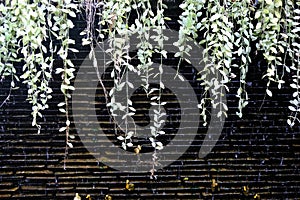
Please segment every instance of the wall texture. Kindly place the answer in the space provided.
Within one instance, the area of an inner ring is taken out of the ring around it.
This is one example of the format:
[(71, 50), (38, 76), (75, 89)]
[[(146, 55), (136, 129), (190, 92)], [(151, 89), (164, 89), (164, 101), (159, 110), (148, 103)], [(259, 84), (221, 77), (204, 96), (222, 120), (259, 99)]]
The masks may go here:
[[(261, 199), (298, 199), (300, 195), (299, 162), (300, 157), (299, 150), (300, 131), (298, 126), (291, 128), (287, 126), (286, 121), (289, 112), (287, 108), (292, 92), (288, 87), (284, 87), (279, 91), (275, 85), (270, 86), (274, 94), (272, 98), (265, 96), (266, 81), (260, 78), (266, 69), (260, 55), (253, 54), (254, 63), (249, 70), (247, 82), (250, 101), (241, 120), (234, 114), (237, 110), (237, 100), (235, 95), (239, 82), (233, 81), (229, 86), (231, 91), (227, 93), (228, 105), (230, 110), (220, 138), (210, 154), (202, 159), (198, 159), (197, 155), (204, 137), (206, 129), (200, 126), (196, 138), (185, 154), (168, 166), (156, 173), (158, 176), (156, 180), (150, 180), (150, 173), (126, 173), (115, 170), (96, 160), (85, 147), (78, 136), (74, 127), (71, 131), (76, 136), (73, 142), (74, 148), (69, 150), (64, 169), (65, 146), (65, 134), (57, 132), (64, 119), (57, 110), (57, 103), (61, 101), (63, 97), (59, 90), (60, 76), (55, 76), (52, 84), (54, 88), (53, 98), (49, 104), (50, 108), (44, 112), (45, 116), (41, 120), (42, 130), (40, 134), (36, 134), (37, 130), (31, 126), (31, 107), (26, 101), (26, 86), (19, 84), (20, 89), (13, 91), (9, 100), (0, 110), (0, 199), (73, 199), (75, 193), (79, 193), (83, 200), (88, 193), (94, 199), (104, 199), (107, 194), (114, 199), (241, 199), (254, 199), (255, 194), (259, 194)], [(183, 63), (181, 72), (190, 82), (201, 98), (201, 89), (196, 79), (196, 71), (190, 66)], [(178, 8), (180, 1), (174, 0), (168, 0), (169, 9), (166, 14), (173, 18), (168, 24), (170, 28), (178, 29), (177, 17), (180, 12)], [(73, 60), (78, 70), (82, 62), (87, 55), (88, 49), (78, 45), (79, 53), (72, 55)], [(173, 113), (180, 108), (175, 96), (168, 90), (163, 94), (170, 105), (168, 109)], [(81, 40), (79, 34), (85, 25), (81, 15), (75, 21), (76, 27), (72, 32), (72, 36), (79, 44)], [(135, 95), (134, 99), (135, 105), (140, 108), (149, 107), (147, 98), (143, 95)], [(7, 96), (9, 80), (0, 81), (0, 103)], [(109, 136), (111, 130), (107, 117), (103, 113), (98, 119)], [(166, 143), (176, 132), (176, 121), (167, 129)], [(128, 178), (136, 186), (132, 192), (125, 190), (125, 182)], [(168, 59), (164, 60), (165, 65), (176, 66), (177, 60), (170, 54)], [(138, 123), (146, 123), (150, 120), (142, 116), (136, 116)], [(212, 188), (212, 179), (217, 180), (218, 188)], [(101, 87), (98, 96), (101, 104)], [(94, 106), (101, 111), (101, 105)], [(175, 117), (172, 121), (181, 120)], [(287, 77), (287, 86), (290, 81)], [(61, 64), (57, 60), (56, 65)]]

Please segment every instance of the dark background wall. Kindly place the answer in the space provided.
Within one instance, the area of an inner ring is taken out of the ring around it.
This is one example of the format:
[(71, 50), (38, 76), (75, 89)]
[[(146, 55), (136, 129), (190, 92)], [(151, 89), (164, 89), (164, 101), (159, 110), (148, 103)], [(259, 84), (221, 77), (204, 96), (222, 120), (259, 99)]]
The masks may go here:
[[(205, 133), (205, 128), (200, 128), (198, 135), (193, 143), (184, 155), (167, 167), (157, 172), (158, 180), (151, 180), (148, 173), (125, 173), (114, 170), (96, 160), (87, 150), (81, 142), (74, 127), (71, 131), (76, 136), (73, 142), (74, 148), (69, 150), (64, 170), (65, 144), (65, 135), (57, 131), (64, 122), (64, 118), (57, 110), (57, 103), (63, 99), (59, 89), (60, 77), (56, 76), (51, 84), (54, 88), (53, 98), (49, 103), (50, 107), (41, 120), (42, 130), (40, 134), (36, 134), (37, 130), (31, 126), (31, 107), (26, 101), (26, 86), (19, 84), (20, 89), (13, 91), (9, 100), (0, 110), (0, 199), (72, 199), (77, 191), (83, 198), (90, 193), (93, 199), (103, 199), (106, 194), (111, 195), (113, 199), (253, 199), (255, 194), (259, 194), (262, 199), (297, 199), (300, 195), (299, 168), (299, 125), (291, 128), (285, 123), (289, 112), (287, 108), (292, 92), (288, 87), (284, 87), (279, 91), (275, 85), (271, 86), (274, 96), (270, 98), (265, 96), (266, 81), (260, 78), (266, 69), (260, 55), (253, 54), (253, 64), (249, 70), (247, 81), (248, 91), (250, 99), (249, 105), (244, 110), (244, 115), (242, 120), (233, 114), (237, 111), (237, 100), (235, 96), (239, 83), (234, 80), (229, 86), (231, 92), (227, 93), (228, 105), (230, 109), (221, 137), (211, 153), (203, 159), (197, 159), (198, 152)], [(177, 19), (180, 12), (178, 6), (180, 2), (176, 0), (165, 1), (170, 6), (167, 15), (173, 18), (168, 24), (170, 28), (178, 29)], [(79, 34), (85, 25), (81, 15), (74, 21), (76, 26), (71, 35), (79, 44), (81, 40)], [(89, 50), (78, 45), (79, 53), (71, 56), (78, 69)], [(8, 95), (9, 80), (5, 80), (0, 83), (0, 103)], [(194, 73), (189, 66), (183, 66), (183, 72), (192, 82), (195, 78)], [(135, 190), (129, 192), (124, 189), (126, 178), (135, 184)], [(219, 189), (212, 191), (211, 184), (213, 177), (218, 183)], [(168, 59), (163, 62), (173, 65), (176, 60), (169, 55)], [(244, 193), (242, 188), (247, 185), (250, 190)], [(290, 80), (286, 79), (288, 85)], [(56, 65), (61, 64), (57, 61)]]

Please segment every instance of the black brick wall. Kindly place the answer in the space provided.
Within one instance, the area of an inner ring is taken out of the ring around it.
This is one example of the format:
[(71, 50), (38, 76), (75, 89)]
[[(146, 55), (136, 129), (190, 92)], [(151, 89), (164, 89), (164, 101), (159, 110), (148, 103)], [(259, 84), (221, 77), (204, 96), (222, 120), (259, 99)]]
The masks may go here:
[[(266, 68), (261, 60), (260, 56), (253, 55), (254, 64), (250, 66), (247, 81), (250, 103), (244, 111), (244, 115), (241, 120), (234, 114), (237, 110), (237, 100), (234, 96), (239, 84), (236, 80), (229, 84), (230, 90), (227, 94), (228, 104), (230, 110), (221, 137), (211, 153), (203, 159), (197, 159), (198, 152), (206, 130), (205, 128), (199, 128), (199, 133), (187, 152), (169, 166), (157, 172), (158, 180), (151, 180), (148, 173), (137, 173), (133, 174), (116, 171), (96, 160), (87, 150), (81, 142), (74, 127), (71, 131), (76, 137), (73, 143), (74, 148), (70, 149), (66, 163), (66, 169), (64, 169), (65, 139), (64, 133), (59, 133), (58, 129), (64, 121), (63, 117), (57, 110), (57, 103), (63, 99), (59, 89), (60, 77), (56, 76), (51, 84), (54, 88), (53, 99), (49, 102), (50, 108), (44, 112), (45, 116), (41, 120), (42, 129), (41, 134), (37, 135), (35, 127), (31, 127), (31, 107), (26, 101), (26, 86), (19, 84), (20, 89), (13, 91), (9, 101), (0, 110), (0, 199), (72, 199), (77, 191), (83, 198), (90, 193), (93, 199), (103, 199), (107, 193), (116, 199), (253, 199), (256, 193), (260, 194), (261, 199), (297, 199), (300, 195), (299, 168), (299, 125), (292, 128), (287, 126), (286, 121), (289, 112), (287, 108), (292, 92), (288, 87), (278, 90), (276, 86), (272, 84), (273, 98), (265, 97), (266, 80), (260, 79)], [(167, 15), (173, 19), (169, 24), (170, 28), (177, 29), (178, 25), (176, 21), (180, 12), (178, 8), (179, 0), (170, 0)], [(190, 66), (184, 65), (182, 73), (189, 79), (196, 91), (201, 91), (195, 80), (195, 73)], [(84, 27), (84, 22), (80, 16), (74, 21), (76, 26), (71, 35), (79, 44), (81, 40), (79, 34)], [(71, 56), (78, 69), (89, 50), (78, 45), (80, 53)], [(1, 81), (0, 102), (4, 99), (8, 93), (9, 80)], [(129, 192), (124, 189), (126, 178), (135, 184), (135, 190)], [(212, 191), (211, 186), (212, 179), (217, 179), (219, 189)], [(165, 64), (174, 65), (177, 60), (169, 55), (169, 59), (165, 60)], [(249, 194), (244, 194), (242, 190), (243, 186), (249, 186)], [(288, 76), (286, 86), (290, 81)], [(55, 64), (59, 66), (59, 61)]]

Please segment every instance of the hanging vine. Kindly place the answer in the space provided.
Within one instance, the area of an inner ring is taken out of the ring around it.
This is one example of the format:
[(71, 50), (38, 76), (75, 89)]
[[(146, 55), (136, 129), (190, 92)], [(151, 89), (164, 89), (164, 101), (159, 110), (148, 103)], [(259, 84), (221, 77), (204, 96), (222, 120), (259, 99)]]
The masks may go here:
[[(124, 124), (125, 126), (124, 135), (118, 135), (117, 128), (115, 128), (117, 137), (121, 142), (122, 146), (125, 150), (129, 147), (133, 147), (132, 138), (134, 131), (128, 126), (130, 125), (129, 120), (131, 116), (135, 114), (135, 110), (132, 106), (132, 103), (129, 97), (128, 92), (128, 87), (133, 88), (132, 80), (128, 80), (128, 71), (137, 71), (130, 63), (131, 59), (129, 55), (129, 38), (132, 33), (128, 23), (129, 13), (131, 10), (132, 1), (115, 1), (105, 2), (101, 16), (102, 21), (100, 23), (101, 25), (105, 25), (109, 28), (101, 29), (100, 34), (107, 34), (109, 38), (109, 47), (111, 48), (106, 51), (109, 53), (111, 58), (111, 64), (113, 65), (113, 69), (111, 73), (114, 83), (114, 87), (109, 91), (110, 101), (107, 106), (109, 106), (112, 117), (121, 116), (123, 121), (117, 121), (118, 125)], [(117, 102), (115, 95), (119, 91), (124, 90), (122, 89), (126, 90), (126, 97), (125, 102)]]
[(268, 96), (272, 97), (272, 92), (269, 88), (271, 82), (276, 82), (280, 86), (284, 82), (280, 77), (278, 73), (278, 68), (283, 65), (282, 61), (282, 57), (278, 53), (279, 51), (283, 53), (284, 51), (283, 47), (279, 44), (280, 36), (280, 21), (282, 13), (281, 14), (282, 8), (282, 1), (280, 0), (273, 1), (269, 0), (265, 0), (261, 2), (261, 10), (259, 10), (255, 13), (255, 17), (258, 21), (254, 31), (255, 34), (258, 39), (257, 45), (257, 49), (262, 51), (265, 59), (266, 59), (268, 67), (267, 72), (263, 77), (267, 77), (268, 80), (266, 92)]
[[(205, 31), (204, 38), (199, 44), (205, 44), (205, 49), (203, 53), (205, 67), (201, 73), (201, 80), (203, 81), (202, 85), (204, 86), (204, 95), (198, 107), (202, 110), (201, 115), (204, 121), (205, 127), (207, 123), (207, 100), (215, 108), (219, 107), (221, 109), (217, 114), (219, 118), (223, 115), (227, 116), (227, 106), (221, 99), (225, 91), (229, 91), (227, 84), (230, 80), (231, 67), (233, 55), (234, 32), (232, 32), (233, 26), (229, 14), (230, 3), (226, 1), (222, 2), (211, 0), (207, 1), (206, 16), (200, 21), (201, 25), (197, 25), (200, 29)], [(208, 91), (210, 91), (210, 95), (208, 98)]]
[(18, 28), (21, 25), (17, 22), (13, 23), (9, 23), (9, 22), (13, 22), (14, 17), (15, 19), (15, 13), (17, 12), (12, 12), (14, 7), (10, 6), (5, 6), (4, 4), (0, 4), (0, 40), (1, 44), (0, 59), (0, 76), (1, 82), (7, 77), (11, 78), (10, 86), (11, 86), (6, 98), (5, 99), (0, 105), (0, 108), (9, 100), (11, 92), (12, 89), (16, 88), (16, 82), (19, 81), (19, 77), (17, 76), (15, 66), (14, 68), (13, 62), (17, 62), (19, 60), (17, 54), (17, 40), (16, 36)]
[[(155, 106), (154, 113), (154, 124), (151, 128), (151, 135), (149, 139), (154, 150), (152, 177), (157, 163), (157, 150), (163, 149), (163, 145), (156, 137), (165, 133), (161, 130), (164, 116), (163, 107), (166, 103), (161, 100), (163, 88), (163, 74), (164, 70), (162, 60), (167, 57), (167, 53), (164, 49), (164, 43), (169, 39), (163, 34), (166, 29), (164, 11), (166, 7), (162, 0), (156, 1), (156, 9), (152, 8), (152, 0), (106, 0), (102, 1), (90, 0), (82, 0), (78, 5), (70, 0), (43, 0), (23, 1), (11, 0), (0, 3), (0, 71), (1, 81), (8, 78), (11, 86), (6, 98), (0, 105), (1, 108), (9, 99), (12, 89), (15, 89), (20, 77), (29, 89), (27, 99), (32, 106), (32, 125), (37, 127), (39, 133), (41, 128), (38, 122), (38, 117), (42, 117), (42, 111), (48, 108), (47, 102), (51, 97), (52, 90), (49, 84), (52, 78), (53, 71), (62, 76), (61, 90), (64, 96), (64, 101), (58, 104), (59, 110), (63, 113), (66, 120), (59, 130), (66, 133), (66, 156), (69, 147), (73, 146), (71, 141), (75, 137), (70, 133), (69, 100), (74, 89), (71, 82), (74, 78), (75, 68), (69, 57), (69, 52), (78, 52), (72, 46), (76, 42), (70, 38), (69, 32), (74, 26), (71, 18), (75, 17), (80, 3), (86, 15), (87, 28), (80, 34), (84, 35), (81, 45), (90, 45), (90, 51), (89, 56), (92, 60), (100, 82), (105, 90), (98, 70), (96, 57), (93, 44), (100, 45), (104, 38), (108, 38), (110, 48), (106, 51), (110, 56), (110, 63), (113, 67), (111, 74), (115, 85), (109, 92), (105, 92), (108, 107), (112, 116), (121, 116), (122, 121), (118, 122), (122, 127), (122, 134), (116, 130), (116, 136), (125, 150), (129, 147), (134, 147), (133, 136), (137, 134), (135, 128), (131, 126), (130, 118), (135, 114), (129, 95), (129, 90), (135, 87), (129, 78), (128, 71), (134, 73), (141, 78), (146, 95), (151, 95), (151, 104)], [(198, 44), (204, 46), (203, 57), (204, 68), (200, 73), (204, 93), (199, 105), (204, 124), (207, 125), (209, 112), (208, 105), (218, 109), (218, 117), (227, 116), (228, 109), (225, 103), (221, 101), (222, 97), (229, 89), (227, 85), (234, 77), (239, 77), (240, 84), (236, 95), (238, 99), (238, 116), (242, 117), (243, 109), (248, 103), (248, 97), (246, 83), (248, 68), (252, 61), (250, 55), (252, 51), (251, 44), (256, 43), (257, 53), (262, 53), (267, 65), (267, 69), (263, 77), (267, 79), (266, 95), (273, 96), (270, 86), (275, 83), (280, 90), (285, 82), (285, 77), (288, 73), (292, 78), (292, 82), (289, 86), (294, 90), (288, 109), (292, 112), (288, 117), (287, 123), (292, 126), (300, 122), (298, 114), (300, 110), (300, 87), (299, 82), (300, 76), (299, 57), (300, 53), (299, 36), (299, 22), (300, 16), (299, 1), (285, 0), (247, 0), (243, 1), (223, 0), (184, 0), (180, 6), (183, 11), (179, 18), (179, 40), (173, 44), (179, 48), (175, 55), (181, 59), (178, 67), (183, 59), (190, 63), (188, 58), (192, 47), (188, 43), (199, 39), (199, 32), (204, 32), (204, 36)], [(129, 38), (134, 34), (138, 34), (137, 55), (139, 63), (135, 68), (131, 63)], [(154, 52), (160, 56), (160, 61), (157, 73), (152, 73), (153, 58)], [(115, 95), (121, 91), (126, 91), (126, 98), (124, 102), (119, 102)], [(15, 62), (22, 63), (22, 75), (18, 77)], [(160, 85), (156, 88), (150, 88), (151, 79), (157, 78)], [(136, 19), (130, 23), (130, 15), (134, 11), (137, 15)], [(54, 60), (60, 61), (62, 65), (53, 69)], [(101, 20), (95, 30), (95, 19), (96, 15)], [(239, 68), (239, 75), (233, 74), (233, 67)], [(183, 80), (178, 68), (176, 76)], [(155, 45), (150, 42), (155, 40)]]
[(251, 63), (251, 59), (250, 55), (251, 51), (251, 43), (253, 36), (253, 31), (254, 27), (252, 23), (251, 13), (254, 9), (252, 2), (250, 0), (246, 1), (236, 1), (232, 4), (231, 9), (232, 17), (238, 29), (235, 33), (235, 39), (234, 44), (236, 49), (239, 49), (235, 53), (235, 58), (240, 58), (240, 63), (231, 65), (234, 67), (239, 67), (240, 73), (239, 77), (240, 81), (240, 85), (237, 91), (237, 95), (236, 95), (239, 100), (238, 107), (238, 112), (235, 113), (241, 118), (243, 113), (243, 108), (247, 106), (249, 98), (246, 89), (246, 77), (248, 70), (249, 64)]
[(153, 51), (153, 47), (149, 40), (150, 39), (151, 29), (153, 29), (153, 20), (151, 20), (154, 16), (151, 5), (150, 1), (146, 0), (141, 0), (143, 1), (135, 2), (132, 7), (136, 10), (138, 16), (136, 20), (135, 21), (135, 26), (138, 36), (138, 38), (140, 41), (137, 46), (138, 49), (137, 54), (140, 64), (137, 66), (138, 74), (140, 74), (144, 89), (148, 94), (149, 86), (149, 80), (150, 74), (149, 74), (151, 67), (153, 63), (151, 57), (152, 59)]
[(70, 47), (70, 44), (75, 44), (75, 41), (72, 39), (70, 39), (69, 32), (74, 26), (73, 22), (68, 17), (76, 17), (75, 11), (77, 10), (77, 5), (70, 2), (70, 0), (61, 0), (57, 2), (58, 4), (56, 7), (52, 6), (53, 20), (52, 33), (60, 43), (56, 48), (59, 49), (57, 53), (60, 58), (62, 62), (62, 65), (56, 69), (56, 74), (61, 74), (62, 83), (60, 89), (64, 96), (64, 101), (58, 104), (59, 111), (65, 115), (65, 124), (59, 129), (60, 133), (65, 131), (66, 135), (66, 142), (65, 153), (64, 168), (66, 168), (65, 161), (67, 157), (68, 152), (68, 148), (74, 147), (70, 140), (74, 139), (74, 135), (70, 135), (70, 130), (69, 107), (69, 103), (68, 101), (71, 97), (71, 91), (76, 90), (71, 84), (71, 80), (75, 77), (74, 73), (75, 69), (73, 63), (68, 57), (69, 52), (78, 52), (78, 50)]
[[(75, 90), (70, 81), (74, 76), (73, 72), (75, 71), (74, 66), (68, 56), (68, 51), (77, 51), (68, 45), (76, 43), (69, 38), (69, 29), (74, 26), (68, 16), (75, 17), (76, 15), (73, 11), (77, 6), (69, 0), (61, 1), (51, 0), (17, 1), (13, 0), (0, 4), (1, 12), (1, 18), (0, 22), (3, 27), (0, 38), (2, 37), (1, 44), (1, 65), (0, 71), (3, 78), (11, 73), (11, 87), (15, 88), (15, 81), (19, 80), (16, 74), (16, 70), (13, 66), (13, 62), (17, 61), (24, 64), (22, 68), (23, 73), (20, 77), (27, 86), (28, 90), (27, 99), (32, 106), (32, 117), (33, 115), (32, 125), (37, 127), (39, 134), (42, 127), (38, 124), (37, 116), (42, 117), (42, 111), (49, 107), (47, 103), (51, 96), (52, 90), (49, 84), (52, 78), (53, 64), (55, 58), (54, 54), (57, 54), (62, 59), (63, 67), (56, 68), (56, 73), (62, 73), (62, 79), (61, 90), (65, 97), (64, 102), (59, 104), (59, 110), (65, 114), (66, 120), (65, 126), (61, 127), (58, 131), (66, 131), (66, 156), (68, 148), (73, 146), (68, 140), (74, 136), (69, 136), (69, 129), (70, 123), (68, 111), (68, 100), (71, 96), (68, 90)], [(54, 38), (62, 43), (57, 46), (52, 45)], [(47, 42), (49, 45), (49, 50), (46, 46)], [(61, 107), (65, 105), (65, 109)]]
[(158, 73), (154, 74), (152, 78), (158, 77), (159, 87), (157, 88), (153, 88), (147, 93), (150, 94), (156, 91), (159, 93), (151, 98), (151, 105), (157, 107), (154, 110), (154, 118), (153, 125), (150, 126), (151, 131), (151, 135), (149, 139), (153, 148), (154, 148), (154, 152), (152, 156), (152, 169), (150, 170), (151, 178), (156, 178), (155, 172), (156, 168), (159, 164), (158, 161), (157, 150), (163, 149), (163, 144), (156, 138), (160, 135), (166, 134), (161, 129), (165, 122), (162, 118), (167, 114), (163, 112), (163, 107), (168, 102), (163, 102), (161, 98), (162, 97), (162, 93), (165, 88), (163, 81), (163, 64), (162, 62), (164, 58), (167, 58), (167, 53), (164, 49), (164, 44), (168, 39), (163, 33), (166, 28), (165, 24), (164, 9), (167, 7), (163, 4), (162, 0), (158, 0), (156, 7), (157, 7), (155, 16), (152, 20), (153, 27), (155, 34), (151, 37), (157, 44), (154, 51), (160, 55), (160, 61), (158, 69)]
[(289, 24), (288, 28), (289, 32), (293, 37), (289, 38), (291, 45), (291, 49), (288, 49), (290, 55), (293, 60), (292, 63), (293, 63), (290, 68), (293, 73), (292, 78), (292, 82), (290, 86), (294, 91), (292, 97), (294, 98), (290, 100), (290, 104), (289, 109), (292, 113), (288, 118), (287, 122), (290, 126), (294, 126), (295, 124), (300, 122), (298, 115), (299, 115), (300, 109), (300, 46), (298, 42), (300, 38), (299, 36), (300, 28), (299, 29), (300, 22), (299, 24), (300, 16), (300, 2), (298, 2), (295, 8), (293, 2), (289, 1), (288, 2), (287, 7), (289, 8), (285, 10), (291, 11), (285, 16), (289, 17)]
[(45, 15), (44, 13), (46, 9), (47, 2), (42, 2), (41, 6), (39, 1), (33, 1), (30, 5), (25, 1), (21, 2), (15, 1), (11, 1), (10, 6), (14, 14), (13, 20), (16, 22), (18, 30), (14, 36), (18, 43), (23, 45), (17, 50), (22, 53), (24, 63), (22, 70), (24, 73), (20, 78), (24, 79), (23, 83), (27, 84), (28, 88), (28, 95), (27, 99), (32, 105), (32, 114), (33, 118), (32, 125), (37, 127), (39, 133), (41, 126), (37, 122), (37, 116), (42, 117), (41, 111), (48, 108), (47, 101), (52, 98), (51, 94), (52, 90), (49, 86), (49, 81), (51, 77), (52, 65), (52, 59), (43, 55), (47, 53), (47, 48), (43, 44), (47, 37), (47, 29)]

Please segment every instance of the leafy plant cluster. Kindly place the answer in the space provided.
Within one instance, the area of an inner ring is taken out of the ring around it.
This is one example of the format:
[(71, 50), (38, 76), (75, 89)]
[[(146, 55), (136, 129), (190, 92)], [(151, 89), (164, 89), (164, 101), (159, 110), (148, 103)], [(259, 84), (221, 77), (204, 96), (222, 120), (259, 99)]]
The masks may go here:
[[(154, 93), (159, 95), (152, 96), (151, 103), (155, 108), (154, 124), (151, 128), (151, 135), (148, 139), (155, 150), (153, 156), (153, 174), (157, 163), (156, 151), (162, 149), (164, 145), (156, 138), (164, 133), (161, 129), (164, 122), (162, 119), (165, 114), (162, 108), (167, 102), (161, 102), (161, 93), (164, 88), (162, 59), (168, 57), (163, 45), (169, 40), (164, 33), (167, 18), (164, 14), (166, 7), (162, 0), (153, 1), (149, 0), (83, 0), (76, 2), (69, 0), (28, 0), (22, 1), (12, 0), (0, 3), (0, 71), (1, 79), (8, 78), (11, 82), (11, 89), (16, 89), (16, 83), (21, 78), (23, 83), (28, 86), (28, 100), (32, 106), (33, 126), (40, 128), (37, 117), (42, 117), (42, 111), (48, 108), (47, 102), (51, 97), (52, 90), (49, 85), (53, 73), (60, 74), (62, 79), (61, 90), (65, 97), (64, 101), (58, 104), (59, 110), (66, 115), (66, 124), (59, 129), (66, 132), (66, 150), (74, 145), (70, 142), (75, 137), (69, 134), (70, 122), (68, 108), (68, 100), (71, 96), (71, 91), (75, 89), (71, 84), (74, 74), (75, 68), (68, 56), (69, 52), (78, 52), (70, 46), (76, 43), (69, 36), (70, 31), (74, 26), (71, 18), (76, 17), (76, 12), (84, 11), (87, 24), (86, 29), (80, 34), (84, 36), (81, 45), (89, 45), (91, 50), (89, 56), (92, 60), (100, 82), (104, 87), (98, 69), (97, 57), (94, 51), (94, 45), (101, 45), (101, 41), (108, 37), (109, 49), (105, 52), (110, 55), (110, 63), (113, 67), (111, 75), (114, 81), (114, 88), (108, 91), (103, 87), (107, 100), (107, 105), (112, 117), (122, 116), (122, 122), (125, 126), (123, 135), (116, 133), (116, 137), (125, 149), (134, 147), (133, 137), (138, 134), (129, 122), (136, 110), (132, 105), (128, 90), (135, 87), (133, 80), (129, 80), (128, 72), (133, 73), (140, 77), (147, 95)], [(289, 74), (293, 77), (290, 86), (294, 91), (289, 108), (291, 112), (286, 122), (292, 127), (299, 122), (298, 114), (300, 110), (300, 72), (299, 61), (300, 51), (299, 36), (300, 2), (292, 0), (184, 0), (180, 6), (183, 11), (179, 19), (179, 40), (173, 44), (178, 48), (175, 56), (190, 63), (188, 57), (192, 47), (187, 44), (191, 41), (204, 46), (203, 58), (204, 68), (200, 73), (204, 92), (204, 97), (198, 106), (201, 110), (201, 115), (206, 126), (209, 113), (207, 108), (208, 102), (215, 108), (219, 109), (218, 117), (227, 116), (228, 107), (221, 99), (229, 89), (227, 85), (232, 80), (238, 78), (240, 83), (236, 96), (239, 102), (236, 114), (242, 118), (243, 109), (248, 103), (249, 98), (246, 89), (246, 81), (248, 69), (252, 61), (249, 54), (254, 50), (251, 44), (255, 43), (257, 52), (262, 54), (267, 64), (267, 71), (261, 77), (267, 79), (266, 94), (271, 97), (272, 93), (269, 86), (275, 83), (280, 89), (285, 82), (284, 75)], [(139, 40), (137, 54), (139, 62), (137, 66), (132, 66), (129, 51), (129, 38), (136, 33)], [(153, 54), (160, 54), (161, 61), (158, 71), (154, 73), (153, 65)], [(120, 91), (126, 91), (126, 101), (120, 102), (114, 97)], [(22, 74), (19, 78), (14, 66), (16, 62), (23, 63)], [(157, 79), (160, 83), (158, 87), (150, 89), (149, 84), (153, 79)], [(62, 60), (62, 65), (54, 69), (53, 64), (55, 59)], [(136, 13), (135, 23), (130, 23), (131, 13)], [(233, 68), (238, 68), (240, 74), (233, 74)], [(200, 32), (205, 36), (198, 42)], [(99, 18), (99, 23), (95, 24), (95, 18)], [(178, 70), (177, 77), (183, 79)], [(2, 105), (9, 99), (10, 94)]]
[[(62, 61), (62, 66), (58, 66), (54, 73), (61, 74), (62, 79), (61, 90), (65, 97), (65, 101), (58, 104), (59, 110), (66, 115), (65, 125), (61, 127), (59, 131), (66, 131), (66, 150), (73, 145), (68, 141), (74, 136), (69, 136), (69, 130), (70, 122), (68, 112), (68, 98), (72, 97), (69, 92), (75, 89), (71, 84), (71, 81), (74, 77), (74, 66), (68, 56), (69, 51), (77, 52), (77, 50), (69, 47), (70, 44), (75, 44), (74, 40), (70, 39), (69, 34), (69, 30), (75, 26), (69, 17), (76, 17), (75, 11), (77, 10), (77, 5), (68, 0), (42, 0), (24, 1), (12, 0), (0, 4), (0, 39), (1, 43), (0, 64), (0, 74), (2, 78), (10, 77), (11, 83), (11, 89), (5, 101), (8, 101), (12, 89), (17, 89), (14, 82), (21, 80), (28, 88), (27, 100), (32, 106), (32, 117), (33, 115), (32, 125), (37, 127), (39, 134), (41, 126), (38, 122), (37, 117), (42, 117), (42, 111), (48, 108), (48, 100), (52, 98), (52, 89), (49, 85), (54, 71), (53, 66), (54, 60), (58, 59)], [(14, 66), (16, 62), (23, 63), (22, 72), (23, 74), (19, 77)]]

